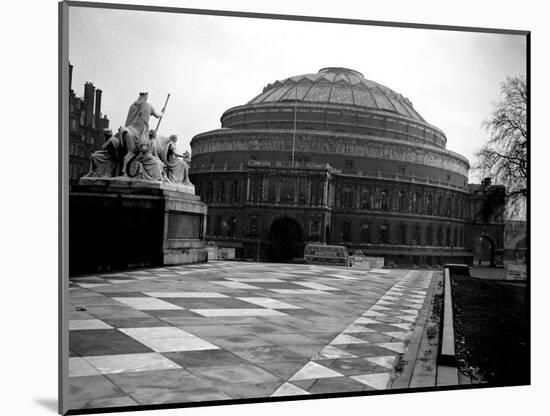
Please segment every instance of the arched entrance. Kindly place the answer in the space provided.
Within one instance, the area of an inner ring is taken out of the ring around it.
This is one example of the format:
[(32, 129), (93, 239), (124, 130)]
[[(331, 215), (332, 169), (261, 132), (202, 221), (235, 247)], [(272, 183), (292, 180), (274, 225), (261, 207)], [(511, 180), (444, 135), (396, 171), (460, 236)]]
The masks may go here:
[(493, 267), (495, 267), (495, 263), (496, 243), (490, 236), (486, 235), (481, 235), (475, 238), (473, 246), (474, 260), (474, 265), (483, 265)]
[(302, 230), (299, 224), (294, 219), (287, 217), (282, 217), (274, 220), (270, 227), (269, 236), (269, 259), (277, 261), (286, 261), (295, 258), (303, 257), (303, 247)]

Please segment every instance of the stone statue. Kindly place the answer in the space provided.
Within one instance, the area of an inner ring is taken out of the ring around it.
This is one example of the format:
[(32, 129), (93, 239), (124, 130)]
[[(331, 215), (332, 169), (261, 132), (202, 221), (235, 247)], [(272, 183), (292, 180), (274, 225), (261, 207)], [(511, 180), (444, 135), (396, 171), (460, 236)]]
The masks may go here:
[[(189, 179), (190, 154), (187, 152), (181, 155), (176, 152), (177, 135), (165, 136), (157, 136), (156, 130), (149, 129), (149, 120), (151, 116), (161, 118), (164, 113), (164, 108), (159, 114), (147, 101), (148, 93), (140, 93), (139, 98), (130, 107), (125, 124), (114, 137), (111, 129), (104, 129), (105, 141), (101, 150), (94, 152), (91, 156), (90, 170), (85, 178), (114, 178), (123, 176), (128, 180), (135, 179), (149, 181), (165, 182), (177, 185), (193, 186)], [(169, 93), (166, 101), (167, 103), (170, 96)]]
[(125, 127), (121, 128), (119, 132), (122, 145), (126, 153), (122, 168), (122, 174), (127, 176), (127, 165), (129, 161), (134, 159), (136, 153), (143, 151), (147, 153), (150, 146), (151, 139), (149, 136), (149, 120), (151, 116), (158, 118), (162, 118), (163, 112), (157, 113), (151, 104), (147, 103), (148, 93), (144, 92), (140, 92), (138, 99), (130, 106), (125, 124)]
[(164, 164), (164, 172), (166, 180), (169, 182), (188, 185), (192, 185), (188, 176), (189, 167), (184, 155), (178, 155), (176, 147), (177, 135), (172, 135), (168, 137), (159, 135), (156, 139), (157, 143), (157, 153)]
[(158, 145), (155, 137), (156, 133), (151, 129), (146, 136), (140, 138), (139, 146), (135, 147), (132, 152), (127, 154), (125, 159), (127, 176), (138, 179), (153, 181), (167, 181), (164, 172), (164, 162), (160, 159), (158, 151)]
[(91, 156), (90, 170), (86, 177), (113, 177), (120, 176), (121, 172), (123, 154), (120, 141), (118, 137), (113, 136), (111, 129), (104, 129), (105, 142), (102, 146), (102, 150), (94, 152)]

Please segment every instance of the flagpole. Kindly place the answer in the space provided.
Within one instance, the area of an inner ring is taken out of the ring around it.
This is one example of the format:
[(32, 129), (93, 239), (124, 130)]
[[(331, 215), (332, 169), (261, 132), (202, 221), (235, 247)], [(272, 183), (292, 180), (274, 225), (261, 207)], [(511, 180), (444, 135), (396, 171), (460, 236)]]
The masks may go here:
[(294, 118), (293, 133), (292, 152), (292, 167), (294, 167), (295, 155), (295, 146), (296, 128), (297, 108), (297, 85), (298, 83), (296, 81), (295, 92), (295, 99)]

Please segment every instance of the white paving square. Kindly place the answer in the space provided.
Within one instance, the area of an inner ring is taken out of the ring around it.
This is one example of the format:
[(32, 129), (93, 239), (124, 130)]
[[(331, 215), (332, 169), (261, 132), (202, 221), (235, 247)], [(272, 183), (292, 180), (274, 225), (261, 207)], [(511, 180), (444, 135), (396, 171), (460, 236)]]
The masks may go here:
[(159, 298), (227, 298), (228, 296), (221, 293), (215, 292), (146, 292), (145, 294), (152, 297)]
[(288, 316), (287, 314), (271, 309), (260, 308), (230, 309), (225, 308), (223, 309), (191, 309), (191, 311), (200, 315), (207, 317), (237, 316)]
[(410, 334), (409, 332), (384, 332), (385, 335), (388, 335), (394, 338), (400, 339), (401, 340), (405, 340), (409, 338)]
[(391, 369), (393, 369), (396, 358), (396, 356), (391, 355), (393, 356), (386, 356), (372, 357), (366, 358), (366, 360), (376, 365), (384, 367)]
[(374, 345), (382, 347), (396, 352), (401, 354), (405, 352), (405, 347), (403, 343), (401, 342), (391, 342), (389, 343), (377, 343), (372, 345)]
[(228, 288), (235, 289), (259, 289), (259, 288), (245, 283), (232, 281), (213, 281), (212, 283), (218, 284)]
[(311, 394), (306, 391), (290, 383), (287, 382), (282, 385), (274, 392), (269, 396), (272, 397), (285, 396), (298, 395), (306, 395)]
[(81, 320), (69, 320), (69, 330), (86, 330), (107, 329), (112, 329), (113, 327), (102, 321), (98, 319), (83, 319)]
[(316, 363), (310, 361), (296, 373), (291, 377), (289, 381), (298, 380), (302, 380), (322, 378), (337, 377), (342, 377), (342, 374)]
[(125, 328), (120, 330), (131, 337), (155, 351), (160, 352), (189, 351), (219, 349), (219, 347), (204, 340), (179, 328), (173, 327), (156, 327), (152, 328)]
[(324, 348), (314, 356), (314, 360), (334, 359), (345, 358), (353, 358), (356, 356), (347, 352), (337, 348), (329, 345)]
[(184, 309), (178, 306), (155, 298), (147, 297), (139, 298), (141, 297), (115, 297), (114, 300), (118, 301), (136, 309), (141, 310), (169, 310)]
[(297, 281), (292, 283), (297, 284), (311, 289), (325, 291), (338, 291), (341, 289), (338, 289), (318, 283), (314, 282), (299, 282)]
[(289, 304), (275, 299), (263, 297), (240, 297), (236, 299), (238, 299), (250, 303), (270, 309), (302, 309), (301, 307)]
[(351, 344), (367, 343), (369, 342), (347, 335), (343, 334), (339, 334), (330, 344), (332, 345)]
[(86, 357), (87, 361), (102, 374), (130, 372), (172, 369), (182, 368), (174, 362), (157, 353), (141, 353), (139, 354), (123, 354), (102, 356)]
[(97, 375), (101, 373), (90, 364), (82, 357), (69, 357), (69, 377), (75, 377)]

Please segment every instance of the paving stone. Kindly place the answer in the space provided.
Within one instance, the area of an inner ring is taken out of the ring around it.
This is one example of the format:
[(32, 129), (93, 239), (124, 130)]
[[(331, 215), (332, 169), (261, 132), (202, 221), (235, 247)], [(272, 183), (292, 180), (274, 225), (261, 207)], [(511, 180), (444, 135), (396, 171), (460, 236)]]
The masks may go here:
[(250, 364), (249, 362), (242, 358), (226, 350), (220, 349), (214, 350), (183, 351), (175, 352), (166, 352), (162, 354), (169, 359), (184, 368), (208, 366), (220, 366), (237, 364), (242, 365)]
[(351, 378), (345, 377), (335, 377), (333, 378), (324, 378), (316, 380), (313, 384), (307, 391), (312, 394), (324, 394), (328, 393), (351, 392), (356, 392), (365, 390), (365, 385)]
[(240, 365), (205, 367), (193, 367), (188, 370), (203, 379), (205, 379), (218, 386), (236, 383), (264, 383), (281, 381), (280, 379), (264, 370), (256, 366), (250, 365)]
[(94, 356), (120, 354), (143, 353), (153, 352), (152, 350), (141, 343), (115, 329), (109, 330), (80, 330), (70, 331), (69, 340), (70, 347), (73, 351), (82, 356)]

